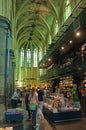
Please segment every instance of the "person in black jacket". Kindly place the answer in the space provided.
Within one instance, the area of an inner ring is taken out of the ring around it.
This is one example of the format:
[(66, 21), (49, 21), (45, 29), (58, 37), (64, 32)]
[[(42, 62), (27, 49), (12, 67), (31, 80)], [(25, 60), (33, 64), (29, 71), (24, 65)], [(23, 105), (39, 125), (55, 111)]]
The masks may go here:
[(30, 121), (31, 119), (31, 111), (29, 109), (29, 102), (30, 104), (29, 97), (30, 89), (28, 89), (25, 96), (25, 101), (26, 109), (28, 113), (28, 117), (27, 121)]
[(44, 96), (44, 92), (42, 87), (40, 86), (37, 91), (38, 95), (39, 106), (41, 111), (43, 110), (43, 106)]

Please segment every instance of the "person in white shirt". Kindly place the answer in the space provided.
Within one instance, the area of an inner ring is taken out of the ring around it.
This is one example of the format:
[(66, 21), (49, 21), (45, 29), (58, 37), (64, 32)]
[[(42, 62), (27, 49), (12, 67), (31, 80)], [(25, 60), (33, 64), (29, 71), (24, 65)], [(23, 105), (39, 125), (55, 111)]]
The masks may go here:
[(15, 90), (11, 99), (12, 108), (16, 108), (18, 103), (18, 101), (20, 97), (20, 90), (18, 89), (16, 90)]

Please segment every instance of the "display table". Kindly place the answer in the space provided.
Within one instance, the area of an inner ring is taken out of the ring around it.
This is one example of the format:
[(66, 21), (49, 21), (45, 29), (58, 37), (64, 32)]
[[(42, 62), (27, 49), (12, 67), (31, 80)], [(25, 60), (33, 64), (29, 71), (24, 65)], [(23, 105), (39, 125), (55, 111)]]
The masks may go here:
[(18, 121), (22, 121), (23, 119), (23, 110), (21, 109), (8, 109), (5, 113), (5, 121), (7, 122)]
[(46, 118), (50, 121), (54, 123), (56, 123), (66, 121), (73, 120), (77, 120), (81, 118), (81, 111), (79, 110), (68, 111), (62, 112), (54, 113), (47, 108), (45, 107), (44, 106), (43, 113), (45, 117)]

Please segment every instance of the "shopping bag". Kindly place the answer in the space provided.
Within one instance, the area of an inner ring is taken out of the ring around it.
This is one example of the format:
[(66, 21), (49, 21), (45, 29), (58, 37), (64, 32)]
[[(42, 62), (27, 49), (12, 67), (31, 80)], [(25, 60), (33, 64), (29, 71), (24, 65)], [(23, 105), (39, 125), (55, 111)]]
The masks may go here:
[(37, 117), (40, 119), (44, 119), (44, 116), (40, 108), (37, 108)]
[(35, 104), (30, 103), (29, 106), (29, 110), (36, 110), (37, 105)]

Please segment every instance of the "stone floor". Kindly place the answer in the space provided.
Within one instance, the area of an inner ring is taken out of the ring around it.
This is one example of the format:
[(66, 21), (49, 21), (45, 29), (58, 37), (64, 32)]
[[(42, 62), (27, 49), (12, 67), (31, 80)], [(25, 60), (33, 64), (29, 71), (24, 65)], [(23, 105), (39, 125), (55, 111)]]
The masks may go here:
[[(36, 130), (86, 130), (86, 118), (82, 118), (81, 120), (77, 121), (73, 121), (61, 123), (59, 123), (55, 125), (48, 124), (48, 126), (46, 122), (44, 123), (40, 123), (38, 127), (37, 126)], [(13, 130), (32, 130), (31, 122), (28, 122), (25, 121), (21, 122), (17, 122), (0, 125), (0, 127), (11, 126), (13, 127)]]
[[(81, 118), (80, 120), (74, 121), (69, 121), (56, 124), (53, 124), (46, 120), (47, 119), (40, 121), (42, 122), (38, 122), (38, 128), (37, 126), (36, 130), (86, 130), (86, 117)], [(18, 122), (4, 123), (0, 123), (0, 128), (3, 127), (3, 128), (7, 126), (12, 126), (13, 128), (13, 130), (32, 130), (31, 121), (29, 122), (30, 121), (26, 121), (27, 117), (27, 112), (24, 108), (24, 118), (22, 122)]]
[[(86, 130), (86, 118), (84, 117), (85, 118), (81, 118), (81, 120), (73, 121), (69, 121), (56, 124), (50, 124), (48, 121), (44, 120), (46, 121), (41, 121), (36, 129), (37, 130)], [(27, 122), (26, 120), (26, 116), (22, 122), (16, 122), (6, 123), (0, 124), (0, 127), (12, 126), (13, 128), (13, 130), (33, 130), (31, 124), (31, 122)]]
[(68, 122), (60, 123), (55, 126), (56, 130), (86, 130), (86, 118), (82, 118), (81, 120), (76, 121), (72, 121)]

